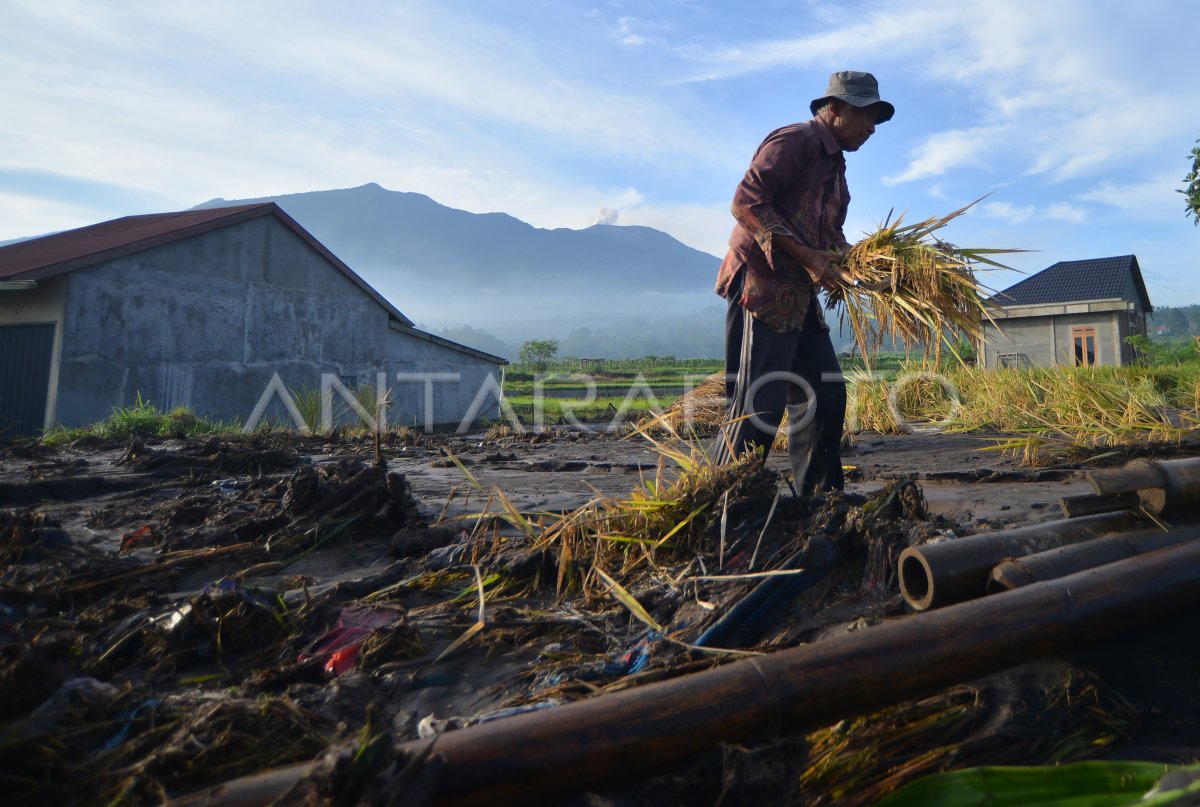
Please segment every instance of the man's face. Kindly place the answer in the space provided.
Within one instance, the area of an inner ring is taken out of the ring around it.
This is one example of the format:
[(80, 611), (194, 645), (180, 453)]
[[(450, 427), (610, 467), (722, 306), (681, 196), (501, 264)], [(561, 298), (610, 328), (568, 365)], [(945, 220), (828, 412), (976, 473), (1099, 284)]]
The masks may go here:
[(857, 151), (875, 131), (875, 125), (879, 115), (880, 104), (873, 104), (862, 108), (843, 103), (836, 105), (831, 122), (831, 127), (836, 138), (844, 151)]

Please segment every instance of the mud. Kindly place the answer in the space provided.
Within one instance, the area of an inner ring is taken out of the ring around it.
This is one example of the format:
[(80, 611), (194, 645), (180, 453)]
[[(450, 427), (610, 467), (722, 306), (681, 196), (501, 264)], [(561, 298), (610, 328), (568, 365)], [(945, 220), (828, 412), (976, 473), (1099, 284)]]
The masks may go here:
[[(675, 464), (649, 442), (579, 429), (490, 439), (481, 434), (391, 437), (378, 447), (369, 440), (281, 435), (80, 445), (56, 448), (0, 446), (0, 764), (12, 803), (154, 803), (248, 774), (294, 763), (324, 760), (294, 796), (332, 804), (380, 795), (389, 745), (713, 666), (723, 659), (696, 655), (678, 642), (693, 642), (754, 587), (749, 583), (672, 583), (718, 567), (727, 574), (778, 567), (820, 538), (831, 547), (828, 574), (746, 641), (760, 651), (816, 641), (906, 614), (895, 583), (895, 557), (915, 542), (1060, 518), (1059, 498), (1090, 492), (1086, 468), (1125, 461), (1125, 453), (1032, 469), (987, 448), (995, 439), (976, 435), (860, 435), (843, 460), (851, 466), (847, 494), (800, 502), (788, 491), (783, 457), (725, 487), (733, 494), (689, 523), (659, 574), (632, 574), (624, 581), (631, 596), (677, 640), (674, 644), (636, 619), (616, 599), (564, 588), (560, 556), (525, 533), (598, 500), (625, 500), (635, 488), (671, 479)], [(1026, 743), (1007, 755), (1031, 763), (1111, 752), (1189, 762), (1197, 756), (1196, 650), (1170, 625), (1130, 648), (1045, 662), (1036, 686), (1003, 678), (972, 683), (971, 720), (1012, 732), (1046, 723), (1111, 740), (1069, 751)], [(826, 802), (838, 782), (799, 783), (819, 757), (818, 737), (785, 738), (748, 749), (720, 748), (680, 769), (563, 797), (568, 804)], [(959, 723), (913, 751), (974, 738), (958, 762), (999, 760), (980, 732)], [(1149, 656), (1172, 687), (1171, 704), (1129, 660)], [(893, 777), (859, 794), (880, 796), (905, 779)], [(938, 709), (964, 709), (961, 692), (936, 703)], [(1090, 708), (1055, 710), (1067, 693)], [(375, 761), (350, 777), (346, 759)], [(1086, 675), (1091, 702), (1074, 689)]]

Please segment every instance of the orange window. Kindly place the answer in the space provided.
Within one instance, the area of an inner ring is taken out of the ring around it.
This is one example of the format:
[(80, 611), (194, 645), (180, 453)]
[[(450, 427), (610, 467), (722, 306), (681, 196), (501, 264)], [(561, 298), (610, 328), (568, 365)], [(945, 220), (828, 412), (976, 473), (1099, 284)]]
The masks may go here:
[(1098, 359), (1096, 333), (1095, 328), (1090, 326), (1072, 328), (1072, 337), (1074, 349), (1075, 366), (1091, 367), (1096, 365)]

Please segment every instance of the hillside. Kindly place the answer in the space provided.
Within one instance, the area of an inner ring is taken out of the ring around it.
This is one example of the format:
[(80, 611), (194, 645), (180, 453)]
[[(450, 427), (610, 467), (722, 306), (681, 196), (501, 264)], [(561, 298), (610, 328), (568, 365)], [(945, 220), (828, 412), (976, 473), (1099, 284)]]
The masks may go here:
[(584, 229), (539, 229), (504, 213), (477, 214), (447, 207), (422, 194), (390, 191), (374, 183), (355, 188), (236, 200), (215, 199), (196, 207), (205, 208), (261, 201), (274, 201), (415, 321), (435, 331), (473, 326), (514, 345), (527, 338), (566, 338), (583, 328), (613, 338), (660, 328), (677, 319), (645, 352), (714, 355), (711, 345), (698, 353), (687, 349), (691, 331), (714, 331), (718, 350), (722, 316), (720, 300), (711, 291), (720, 259), (684, 245), (665, 233), (646, 227), (597, 225)]

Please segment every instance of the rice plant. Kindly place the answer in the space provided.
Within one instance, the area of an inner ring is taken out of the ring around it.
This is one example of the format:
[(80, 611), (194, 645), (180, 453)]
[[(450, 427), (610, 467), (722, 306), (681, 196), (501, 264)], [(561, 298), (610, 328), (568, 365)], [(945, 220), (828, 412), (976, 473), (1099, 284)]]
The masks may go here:
[(951, 771), (912, 782), (880, 803), (881, 807), (922, 807), (929, 804), (986, 804), (992, 807), (1021, 807), (1078, 804), (1093, 807), (1147, 807), (1151, 805), (1178, 805), (1195, 804), (1200, 785), (1189, 775), (1177, 779), (1182, 785), (1163, 787), (1158, 784), (1169, 772), (1181, 770), (1194, 775), (1196, 765), (1185, 768), (1160, 762), (1121, 760), (1091, 760), (1064, 765), (1030, 766), (990, 766)]
[[(556, 585), (560, 592), (576, 583), (568, 575), (576, 569), (585, 594), (603, 591), (601, 572), (614, 580), (628, 579), (635, 571), (717, 549), (717, 529), (728, 503), (756, 497), (767, 499), (774, 495), (777, 484), (773, 474), (754, 461), (719, 467), (696, 448), (687, 453), (659, 444), (663, 457), (653, 477), (646, 479), (626, 497), (601, 497), (550, 525), (538, 538), (538, 545), (559, 555), (560, 577)], [(667, 458), (679, 465), (677, 469), (667, 468)]]
[(921, 349), (925, 358), (940, 364), (943, 345), (962, 362), (957, 344), (964, 335), (972, 340), (982, 337), (982, 318), (987, 315), (980, 293), (984, 288), (976, 278), (975, 267), (980, 264), (1009, 269), (988, 256), (995, 254), (1017, 252), (1022, 250), (955, 247), (933, 234), (970, 209), (976, 201), (949, 214), (906, 225), (902, 214), (893, 221), (890, 214), (876, 231), (852, 246), (844, 256), (845, 279), (829, 297), (830, 308), (842, 304), (866, 363), (888, 343), (900, 343), (908, 350)]
[[(1023, 454), (1025, 463), (1036, 464), (1043, 448), (1064, 449), (1135, 445), (1149, 443), (1178, 443), (1195, 435), (1200, 422), (1200, 366), (988, 369), (960, 365), (937, 373), (925, 369), (923, 363), (909, 362), (892, 378), (857, 370), (848, 371), (847, 440), (859, 432), (897, 434), (927, 426), (949, 432), (1000, 432), (1011, 436), (997, 444)], [(721, 377), (715, 375), (668, 410), (661, 422), (681, 431), (685, 425), (713, 429), (725, 418)], [(786, 445), (786, 434), (774, 446), (779, 450)]]
[[(1200, 420), (1200, 373), (1173, 371), (1168, 368), (1109, 367), (1105, 368), (1030, 368), (997, 371), (973, 367), (959, 367), (933, 377), (912, 367), (893, 380), (853, 377), (853, 427), (887, 434), (902, 431), (916, 416), (936, 422), (943, 431), (962, 433), (995, 430), (1010, 435), (997, 445), (1022, 453), (1026, 463), (1037, 463), (1041, 448), (1091, 448), (1157, 443), (1179, 443), (1193, 434)], [(951, 402), (950, 391), (958, 393)]]
[[(631, 437), (645, 437), (660, 455), (658, 465), (625, 497), (600, 496), (569, 513), (523, 514), (500, 489), (494, 489), (483, 512), (475, 514), (476, 532), (500, 521), (517, 530), (533, 549), (555, 557), (558, 576), (554, 584), (559, 597), (577, 589), (586, 597), (609, 593), (622, 602), (635, 602), (621, 584), (648, 570), (662, 571), (663, 565), (692, 560), (698, 555), (717, 555), (718, 566), (724, 553), (722, 526), (730, 511), (754, 499), (770, 504), (779, 486), (776, 474), (752, 459), (728, 465), (716, 465), (697, 441), (686, 441), (660, 418), (636, 428)], [(451, 455), (472, 486), (483, 493), (482, 485)], [(661, 427), (671, 434), (669, 439), (659, 440), (651, 433)], [(474, 536), (486, 543), (486, 536)]]

